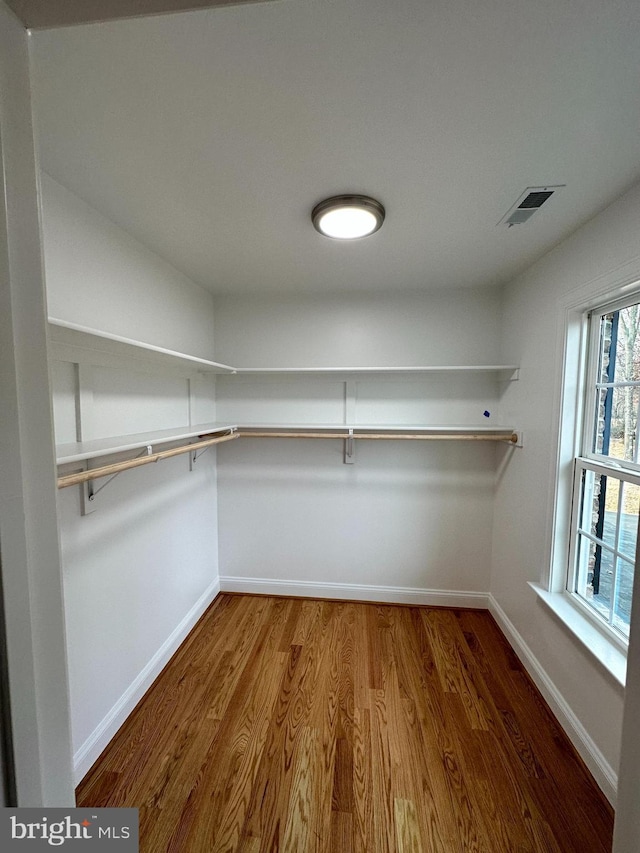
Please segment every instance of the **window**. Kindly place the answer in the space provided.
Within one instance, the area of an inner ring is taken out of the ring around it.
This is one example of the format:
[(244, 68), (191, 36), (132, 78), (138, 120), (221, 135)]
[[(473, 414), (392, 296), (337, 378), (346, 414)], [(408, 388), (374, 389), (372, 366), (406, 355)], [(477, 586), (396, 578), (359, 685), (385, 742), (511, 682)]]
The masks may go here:
[(586, 388), (583, 431), (579, 453), (575, 460), (568, 582), (568, 592), (620, 641), (628, 640), (640, 503), (640, 449), (638, 438), (640, 399), (640, 302), (637, 294), (634, 299), (603, 307), (589, 313)]

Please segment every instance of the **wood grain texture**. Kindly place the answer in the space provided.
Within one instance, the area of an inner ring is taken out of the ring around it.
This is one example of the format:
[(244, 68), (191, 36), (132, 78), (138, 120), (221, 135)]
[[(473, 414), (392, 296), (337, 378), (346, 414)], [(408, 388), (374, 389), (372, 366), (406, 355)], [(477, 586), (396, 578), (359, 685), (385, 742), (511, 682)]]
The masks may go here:
[(135, 806), (139, 808), (142, 853), (416, 853), (420, 851), (509, 853), (604, 853), (611, 850), (613, 812), (491, 617), (487, 612), (220, 594), (78, 788), (79, 807)]

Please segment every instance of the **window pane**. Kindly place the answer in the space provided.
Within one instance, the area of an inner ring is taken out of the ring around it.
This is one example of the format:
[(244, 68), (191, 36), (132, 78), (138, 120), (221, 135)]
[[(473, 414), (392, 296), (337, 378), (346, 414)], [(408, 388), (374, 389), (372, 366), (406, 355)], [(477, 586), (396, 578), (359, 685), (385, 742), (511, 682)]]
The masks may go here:
[(623, 493), (621, 504), (621, 516), (618, 549), (620, 552), (629, 558), (631, 562), (635, 562), (637, 537), (638, 529), (638, 520), (640, 500), (640, 487), (634, 484), (626, 482), (622, 483)]
[(583, 468), (580, 480), (580, 497), (576, 546), (576, 567), (574, 591), (608, 623), (628, 637), (640, 500), (640, 487), (612, 474), (605, 475)]
[(586, 537), (579, 535), (578, 540), (578, 556), (579, 564), (585, 568), (580, 574), (584, 580), (579, 580), (575, 591), (608, 622), (610, 621), (611, 607), (611, 581), (613, 573), (613, 554)]
[(589, 470), (585, 470), (583, 476), (583, 492), (581, 501), (582, 511), (579, 526), (583, 531), (593, 537), (603, 541), (611, 550), (616, 548), (617, 523), (620, 483), (618, 479), (595, 473)]
[(636, 461), (637, 457), (637, 421), (638, 403), (640, 399), (640, 388), (627, 386), (601, 389), (597, 392), (597, 426), (593, 448), (594, 452), (599, 453), (623, 460)]
[(613, 625), (628, 637), (629, 631), (632, 591), (634, 570), (634, 564), (619, 557), (617, 561), (616, 574), (617, 579), (616, 586), (616, 599), (614, 607), (614, 614)]
[(602, 315), (598, 318), (599, 326), (598, 351), (594, 355), (597, 359), (595, 398), (594, 431), (588, 445), (593, 452), (628, 461), (638, 461), (637, 433), (640, 398), (640, 389), (632, 383), (640, 382), (640, 302), (619, 310)]

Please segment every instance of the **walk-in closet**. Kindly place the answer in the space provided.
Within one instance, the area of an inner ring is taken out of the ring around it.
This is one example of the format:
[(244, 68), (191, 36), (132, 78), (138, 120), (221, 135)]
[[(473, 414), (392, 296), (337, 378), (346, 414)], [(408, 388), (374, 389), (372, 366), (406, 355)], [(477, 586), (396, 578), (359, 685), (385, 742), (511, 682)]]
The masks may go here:
[[(640, 637), (631, 612), (640, 487), (637, 447), (640, 370), (640, 258), (639, 7), (631, 0), (593, 0), (580, 10), (556, 3), (266, 0), (262, 2), (142, 3), (136, 11), (4, 0), (0, 130), (5, 177), (7, 301), (0, 329), (6, 335), (2, 523), (9, 713), (15, 752), (14, 798), (22, 805), (68, 805), (76, 787), (81, 804), (139, 806), (146, 834), (161, 811), (164, 823), (142, 850), (493, 850), (519, 839), (524, 850), (606, 850), (618, 806), (616, 853), (632, 853), (635, 786), (632, 738)], [(321, 221), (335, 202), (376, 219), (367, 236), (336, 238)], [(545, 809), (576, 791), (575, 810), (546, 819)], [(307, 822), (285, 806), (312, 800)], [(199, 824), (190, 804), (221, 815)], [(209, 755), (191, 780), (196, 745)], [(287, 792), (269, 799), (281, 772)], [(465, 774), (478, 784), (467, 798)]]

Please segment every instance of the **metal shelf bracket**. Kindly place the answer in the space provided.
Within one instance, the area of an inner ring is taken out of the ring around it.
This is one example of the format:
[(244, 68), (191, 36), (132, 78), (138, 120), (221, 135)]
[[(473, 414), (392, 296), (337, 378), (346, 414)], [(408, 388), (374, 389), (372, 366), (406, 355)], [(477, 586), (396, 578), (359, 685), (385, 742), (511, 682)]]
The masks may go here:
[(344, 464), (355, 464), (355, 445), (354, 432), (353, 428), (349, 428), (349, 435), (344, 442)]

